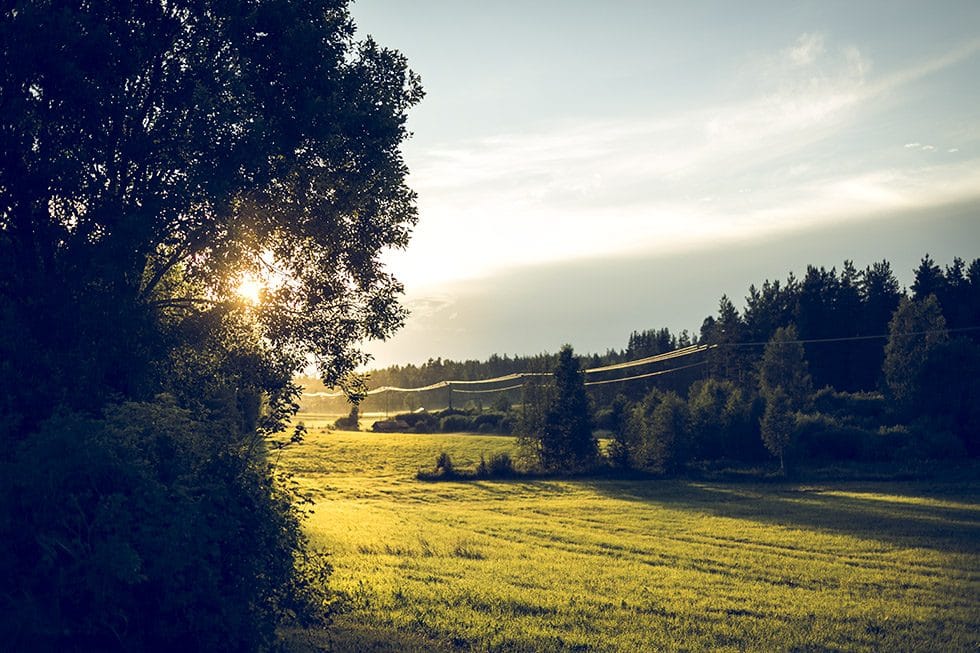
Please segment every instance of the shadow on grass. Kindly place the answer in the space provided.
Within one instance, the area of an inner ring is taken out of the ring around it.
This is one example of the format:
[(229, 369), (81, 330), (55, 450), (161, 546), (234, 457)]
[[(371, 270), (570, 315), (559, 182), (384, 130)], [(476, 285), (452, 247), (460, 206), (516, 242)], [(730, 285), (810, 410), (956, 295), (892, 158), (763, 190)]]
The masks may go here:
[(838, 533), (880, 541), (897, 546), (911, 546), (973, 554), (980, 553), (980, 481), (960, 481), (948, 483), (845, 482), (835, 481), (802, 484), (797, 482), (749, 484), (674, 479), (670, 480), (596, 480), (579, 482), (600, 494), (622, 500), (649, 502), (676, 509), (795, 528)]

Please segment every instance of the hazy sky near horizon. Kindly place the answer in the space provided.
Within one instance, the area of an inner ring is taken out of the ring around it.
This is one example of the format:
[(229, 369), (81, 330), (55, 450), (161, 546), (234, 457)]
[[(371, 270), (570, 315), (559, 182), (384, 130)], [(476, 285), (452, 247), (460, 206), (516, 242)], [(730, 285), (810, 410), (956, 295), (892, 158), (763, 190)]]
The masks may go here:
[(533, 353), (571, 343), (581, 352), (622, 348), (631, 330), (665, 326), (695, 330), (725, 291), (740, 305), (749, 283), (803, 272), (807, 262), (830, 266), (852, 258), (860, 268), (885, 257), (906, 284), (917, 258), (928, 251), (942, 263), (980, 253), (980, 2), (741, 2), (702, 2), (576, 1), (492, 2), (358, 0), (351, 8), (360, 31), (405, 54), (428, 94), (409, 118), (414, 137), (403, 146), (412, 186), (419, 193), (419, 223), (409, 248), (387, 259), (406, 287), (410, 321), (390, 342), (369, 345), (378, 365), (423, 361), (429, 357), (484, 358), (492, 353)]

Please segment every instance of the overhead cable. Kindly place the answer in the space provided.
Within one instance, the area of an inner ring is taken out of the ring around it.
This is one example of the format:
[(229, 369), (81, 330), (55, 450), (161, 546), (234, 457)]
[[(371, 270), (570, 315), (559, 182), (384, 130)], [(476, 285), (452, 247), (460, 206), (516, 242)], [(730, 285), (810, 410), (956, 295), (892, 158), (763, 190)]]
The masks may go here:
[(700, 362), (650, 373), (621, 378), (598, 381), (584, 382), (584, 386), (591, 386), (631, 381), (663, 375), (700, 366), (705, 365), (707, 361)]

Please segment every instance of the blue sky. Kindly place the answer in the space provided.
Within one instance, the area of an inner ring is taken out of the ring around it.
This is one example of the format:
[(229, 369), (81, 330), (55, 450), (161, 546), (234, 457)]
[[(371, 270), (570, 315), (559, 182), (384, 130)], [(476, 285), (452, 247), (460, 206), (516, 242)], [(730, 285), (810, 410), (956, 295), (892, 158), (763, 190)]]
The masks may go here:
[(974, 259), (980, 250), (980, 2), (738, 3), (650, 2), (464, 2), (359, 0), (351, 8), (361, 32), (405, 53), (428, 93), (409, 121), (414, 136), (404, 147), (412, 187), (419, 193), (420, 221), (408, 250), (391, 254), (388, 264), (406, 284), (410, 323), (389, 342), (369, 345), (379, 364), (423, 361), (429, 357), (480, 358), (497, 353), (533, 353), (569, 342), (582, 352), (624, 346), (630, 330), (665, 326), (695, 330), (725, 291), (739, 303), (749, 283), (803, 272), (807, 263), (833, 265), (850, 258), (860, 267), (886, 257), (907, 284), (911, 268), (927, 250), (943, 263), (955, 255)]

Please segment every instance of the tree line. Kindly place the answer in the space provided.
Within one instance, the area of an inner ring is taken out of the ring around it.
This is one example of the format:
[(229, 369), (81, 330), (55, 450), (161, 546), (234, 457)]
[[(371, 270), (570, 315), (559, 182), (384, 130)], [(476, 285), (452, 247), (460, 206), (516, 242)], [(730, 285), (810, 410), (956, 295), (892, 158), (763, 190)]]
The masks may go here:
[[(553, 357), (531, 358), (538, 365), (554, 360), (552, 381), (525, 381), (518, 432), (535, 465), (543, 469), (582, 470), (600, 463), (615, 467), (670, 472), (696, 461), (729, 460), (755, 463), (776, 459), (784, 470), (790, 465), (842, 460), (876, 462), (977, 456), (980, 446), (980, 258), (968, 264), (958, 257), (943, 269), (927, 254), (916, 267), (910, 290), (903, 290), (886, 260), (859, 270), (848, 260), (840, 269), (808, 266), (805, 275), (750, 286), (741, 312), (727, 296), (720, 298), (718, 314), (705, 318), (698, 334), (674, 336), (666, 329), (633, 332), (626, 349), (599, 356), (574, 356), (569, 346)], [(697, 367), (664, 376), (586, 388), (581, 370), (668, 351), (691, 343), (709, 345)], [(610, 435), (612, 443), (601, 457), (594, 433)], [(410, 368), (414, 372), (453, 369), (452, 363)], [(407, 368), (388, 368), (385, 379), (408, 380), (396, 375)], [(508, 360), (511, 371), (522, 371), (517, 357)], [(471, 374), (481, 368), (471, 362), (467, 368)]]
[(649, 388), (636, 400), (619, 393), (608, 406), (571, 404), (561, 398), (570, 378), (582, 378), (566, 371), (574, 365), (563, 357), (555, 373), (554, 391), (558, 398), (544, 401), (543, 413), (555, 421), (574, 405), (578, 413), (560, 430), (566, 441), (558, 448), (550, 421), (527, 425), (523, 435), (542, 468), (578, 470), (600, 463), (593, 435), (570, 425), (588, 422), (604, 427), (613, 438), (604, 461), (618, 468), (672, 473), (693, 462), (724, 460), (751, 462), (778, 458), (780, 469), (829, 461), (900, 462), (980, 456), (980, 258), (967, 266), (958, 257), (943, 271), (927, 254), (916, 269), (910, 294), (901, 291), (886, 261), (857, 272), (848, 261), (841, 272), (811, 266), (800, 283), (792, 277), (784, 284), (765, 282), (761, 291), (751, 287), (741, 315), (727, 297), (722, 297), (718, 316), (705, 319), (699, 341), (710, 344), (703, 376), (681, 389)]

